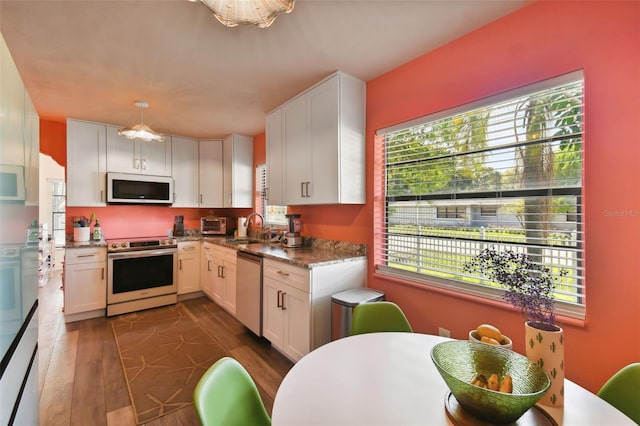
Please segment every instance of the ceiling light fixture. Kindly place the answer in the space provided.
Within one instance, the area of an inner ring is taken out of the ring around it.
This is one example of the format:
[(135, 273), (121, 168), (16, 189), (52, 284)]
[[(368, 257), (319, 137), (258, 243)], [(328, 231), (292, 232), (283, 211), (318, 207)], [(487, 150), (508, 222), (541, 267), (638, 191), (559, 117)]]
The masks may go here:
[(255, 25), (261, 28), (268, 28), (279, 14), (292, 12), (296, 0), (199, 0), (213, 11), (214, 16), (223, 24), (228, 27), (233, 27), (242, 24), (250, 24)]
[(148, 126), (144, 124), (143, 115), (144, 108), (148, 108), (149, 104), (144, 101), (136, 101), (135, 105), (141, 109), (141, 122), (131, 127), (124, 128), (118, 129), (118, 135), (123, 136), (129, 139), (139, 139), (145, 141), (157, 141), (159, 142), (164, 141), (165, 137), (164, 136), (153, 131)]

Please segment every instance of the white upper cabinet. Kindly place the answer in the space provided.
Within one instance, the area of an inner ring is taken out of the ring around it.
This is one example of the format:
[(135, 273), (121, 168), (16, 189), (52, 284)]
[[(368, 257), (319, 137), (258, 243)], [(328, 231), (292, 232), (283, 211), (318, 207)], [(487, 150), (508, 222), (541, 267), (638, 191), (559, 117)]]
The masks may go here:
[(199, 207), (206, 208), (218, 208), (223, 207), (223, 140), (199, 140)]
[(266, 184), (267, 188), (267, 199), (269, 205), (282, 205), (284, 202), (284, 165), (283, 142), (282, 115), (282, 109), (280, 108), (267, 115), (266, 122), (266, 160), (267, 180)]
[(2, 102), (0, 102), (0, 164), (24, 166), (24, 154), (23, 138), (25, 89), (24, 85), (9, 51), (3, 39), (2, 38), (0, 57), (0, 89), (2, 96)]
[(253, 208), (253, 185), (254, 181), (253, 164), (253, 138), (248, 136), (233, 134), (226, 137), (223, 143), (224, 168), (223, 187), (223, 207), (234, 208)]
[(67, 206), (106, 206), (106, 126), (103, 124), (86, 122), (67, 118)]
[(25, 89), (24, 94), (24, 107), (25, 105), (24, 118), (25, 122), (23, 131), (24, 133), (24, 146), (25, 152), (24, 156), (25, 168), (25, 183), (26, 191), (25, 204), (30, 205), (39, 205), (39, 122), (39, 116), (28, 94)]
[(199, 206), (199, 146), (197, 140), (182, 137), (172, 136), (172, 153), (171, 158), (174, 183), (174, 200), (173, 207), (195, 208)]
[(135, 140), (128, 139), (123, 136), (119, 136), (117, 132), (119, 127), (111, 126), (107, 126), (107, 172), (129, 173), (162, 176), (171, 176), (172, 168), (172, 141), (170, 136), (165, 136), (164, 142)]
[[(267, 116), (267, 156), (269, 176), (277, 184), (277, 157), (278, 144), (282, 152), (281, 158), (284, 164), (284, 192), (281, 203), (290, 205), (335, 204), (365, 204), (365, 83), (342, 72), (337, 72), (272, 112)], [(281, 126), (278, 133), (277, 119), (280, 112)]]

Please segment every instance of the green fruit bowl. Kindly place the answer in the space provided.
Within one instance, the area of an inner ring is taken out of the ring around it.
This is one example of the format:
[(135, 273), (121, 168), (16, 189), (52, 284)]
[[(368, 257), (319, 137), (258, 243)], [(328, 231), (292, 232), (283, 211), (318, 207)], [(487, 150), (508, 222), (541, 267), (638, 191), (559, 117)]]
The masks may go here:
[[(550, 380), (544, 371), (536, 364), (530, 361), (524, 356), (515, 352), (495, 346), (469, 341), (447, 341), (435, 345), (431, 352), (431, 357), (437, 369), (461, 407), (472, 416), (491, 423), (513, 423), (535, 404), (544, 394), (550, 386)], [(505, 375), (511, 375), (513, 384), (513, 393), (504, 393), (472, 385), (471, 382), (479, 373), (488, 378), (494, 373), (502, 380)]]

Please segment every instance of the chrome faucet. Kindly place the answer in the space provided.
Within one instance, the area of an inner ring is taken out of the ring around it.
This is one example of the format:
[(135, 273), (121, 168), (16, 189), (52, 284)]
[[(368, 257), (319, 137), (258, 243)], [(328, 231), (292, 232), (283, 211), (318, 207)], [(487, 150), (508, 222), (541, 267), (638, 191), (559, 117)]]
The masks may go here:
[(260, 214), (256, 212), (253, 212), (248, 215), (246, 219), (244, 224), (245, 228), (248, 228), (250, 221), (251, 217), (258, 216), (261, 220), (261, 234), (260, 238), (264, 238), (265, 236), (265, 226), (264, 217)]

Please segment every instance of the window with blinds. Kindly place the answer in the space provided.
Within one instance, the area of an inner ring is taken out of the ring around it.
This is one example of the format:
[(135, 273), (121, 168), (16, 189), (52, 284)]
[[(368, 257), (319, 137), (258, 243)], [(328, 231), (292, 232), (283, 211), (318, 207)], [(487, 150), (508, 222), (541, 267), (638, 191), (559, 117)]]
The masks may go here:
[(385, 188), (384, 206), (378, 210), (376, 232), (377, 272), (498, 300), (503, 293), (497, 284), (489, 282), (479, 274), (466, 271), (464, 266), (474, 256), (487, 247), (527, 254), (537, 263), (546, 265), (556, 277), (556, 309), (558, 313), (584, 319), (584, 283), (582, 205), (583, 141), (583, 78), (581, 72), (576, 72), (377, 132), (376, 154), (385, 171), (378, 172), (380, 188)]
[(265, 223), (272, 227), (285, 226), (287, 225), (286, 213), (287, 211), (287, 206), (269, 205), (266, 195), (267, 181), (267, 175), (266, 164), (259, 164), (256, 169), (256, 175), (257, 201), (257, 212), (263, 215), (265, 219)]

